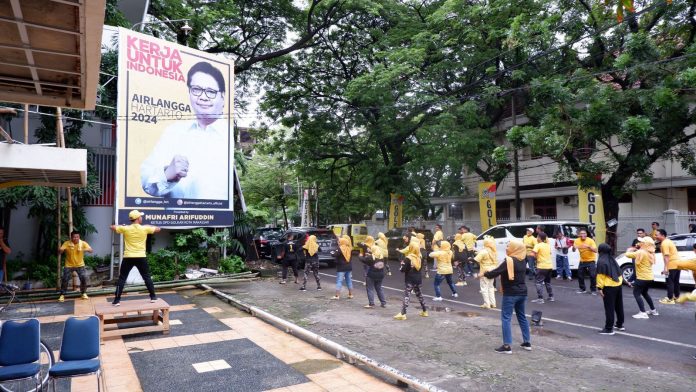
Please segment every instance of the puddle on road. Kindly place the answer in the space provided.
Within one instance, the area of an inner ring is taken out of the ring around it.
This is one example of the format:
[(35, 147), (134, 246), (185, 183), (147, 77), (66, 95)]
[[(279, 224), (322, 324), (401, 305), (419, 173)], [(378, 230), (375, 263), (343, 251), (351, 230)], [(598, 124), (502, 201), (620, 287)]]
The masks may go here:
[(436, 312), (441, 312), (450, 313), (458, 315), (465, 317), (477, 317), (481, 315), (480, 313), (463, 311), (455, 311), (453, 308), (441, 306), (428, 306), (428, 310)]
[(640, 366), (648, 366), (648, 364), (642, 361), (637, 360), (629, 358), (618, 357), (614, 356), (610, 356), (606, 358), (608, 359), (626, 363), (633, 365)]
[(542, 327), (540, 327), (532, 326), (532, 331), (531, 331), (533, 335), (546, 336), (556, 336), (563, 337), (569, 339), (578, 339), (578, 337), (576, 336), (561, 333)]

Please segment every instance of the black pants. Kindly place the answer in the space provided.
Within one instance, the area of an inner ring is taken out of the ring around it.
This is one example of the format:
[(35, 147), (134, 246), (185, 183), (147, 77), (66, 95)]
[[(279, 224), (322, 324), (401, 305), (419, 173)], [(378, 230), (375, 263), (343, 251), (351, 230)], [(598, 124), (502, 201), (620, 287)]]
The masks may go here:
[(376, 292), (378, 298), (381, 304), (382, 305), (386, 305), (386, 300), (383, 291), (382, 286), (383, 278), (374, 279), (367, 275), (366, 280), (366, 287), (369, 305), (375, 305), (374, 300), (374, 293)]
[(72, 277), (72, 272), (75, 271), (77, 272), (80, 283), (80, 290), (83, 295), (86, 291), (86, 287), (87, 279), (85, 267), (64, 267), (61, 282), (61, 286), (60, 295), (64, 295), (67, 289), (67, 286), (71, 277)]
[(586, 291), (585, 278), (589, 276), (590, 284), (590, 288), (592, 292), (596, 292), (596, 266), (595, 262), (580, 262), (578, 269), (578, 281), (580, 290)]
[(643, 300), (641, 297), (642, 296), (648, 304), (651, 310), (655, 309), (652, 299), (648, 293), (652, 281), (646, 280), (642, 280), (636, 279), (633, 284), (633, 294), (635, 298), (641, 312), (646, 312)]
[(553, 291), (551, 284), (552, 269), (536, 269), (535, 285), (538, 298), (543, 299), (543, 290), (545, 285), (545, 287), (549, 298), (554, 298)]
[(123, 258), (120, 268), (120, 271), (113, 303), (119, 303), (127, 278), (131, 270), (136, 267), (144, 281), (149, 293), (151, 299), (156, 299), (156, 296), (153, 282), (149, 270), (146, 257), (141, 257), (137, 258)]
[(290, 259), (284, 258), (282, 264), (282, 279), (286, 281), (288, 274), (288, 267), (292, 267), (293, 274), (296, 279), (298, 278), (298, 264), (297, 259)]
[(604, 294), (603, 300), (605, 312), (605, 325), (604, 329), (609, 331), (613, 330), (614, 324), (618, 327), (623, 327), (624, 323), (624, 315), (622, 293), (622, 286), (621, 285), (614, 287), (609, 287), (605, 286), (602, 291)]
[(671, 299), (677, 299), (680, 295), (680, 281), (679, 283), (680, 278), (681, 270), (675, 269), (670, 269), (666, 281), (667, 293), (667, 297)]

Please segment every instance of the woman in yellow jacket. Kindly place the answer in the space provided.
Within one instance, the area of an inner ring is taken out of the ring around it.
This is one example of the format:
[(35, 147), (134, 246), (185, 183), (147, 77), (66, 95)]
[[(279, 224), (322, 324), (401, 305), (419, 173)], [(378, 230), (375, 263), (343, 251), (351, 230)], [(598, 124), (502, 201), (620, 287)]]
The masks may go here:
[(451, 246), (449, 242), (443, 240), (438, 243), (438, 250), (430, 253), (429, 256), (435, 260), (436, 266), (436, 273), (434, 281), (435, 296), (434, 301), (442, 301), (440, 286), (443, 280), (446, 280), (452, 292), (452, 297), (457, 298), (458, 296), (452, 277), (453, 275), (453, 266), (452, 268), (453, 253), (451, 250)]
[(385, 265), (385, 270), (387, 275), (390, 276), (392, 275), (388, 261), (389, 259), (388, 240), (384, 233), (379, 232), (377, 236), (376, 245), (380, 247), (382, 251), (382, 255), (384, 259)]
[[(638, 239), (638, 245), (639, 249), (636, 252), (629, 248), (625, 255), (629, 258), (635, 259), (636, 273), (636, 278), (633, 284), (633, 294), (639, 307), (640, 312), (631, 317), (638, 319), (648, 319), (650, 315), (659, 315), (648, 292), (651, 284), (654, 279), (652, 269), (655, 259), (655, 241), (650, 237), (646, 236)], [(649, 305), (650, 309), (647, 313), (641, 295)]]
[(485, 309), (492, 308), (497, 308), (495, 294), (494, 279), (490, 279), (483, 276), (484, 273), (496, 268), (498, 264), (497, 257), (497, 251), (494, 238), (490, 236), (485, 236), (483, 242), (483, 249), (479, 251), (475, 257), (475, 260), (479, 263), (480, 269), (479, 275), (481, 276), (480, 281), (480, 292), (482, 295), (484, 303), (480, 307)]

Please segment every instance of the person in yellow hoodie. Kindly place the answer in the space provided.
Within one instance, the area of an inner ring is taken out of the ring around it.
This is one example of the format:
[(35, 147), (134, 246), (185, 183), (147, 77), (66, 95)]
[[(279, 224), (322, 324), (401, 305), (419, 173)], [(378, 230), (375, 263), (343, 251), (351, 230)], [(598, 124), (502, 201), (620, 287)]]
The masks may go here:
[(457, 233), (454, 238), (453, 244), (454, 260), (454, 267), (456, 268), (458, 280), (455, 286), (466, 286), (467, 284), (465, 280), (466, 276), (464, 265), (468, 262), (466, 258), (467, 258), (466, 246), (462, 239), (462, 233)]
[[(445, 240), (445, 237), (440, 224), (436, 224), (435, 226), (434, 233), (432, 241), (432, 245), (431, 247), (433, 251), (438, 251), (439, 249), (439, 243), (444, 240)], [(437, 267), (437, 261), (433, 259), (433, 271), (436, 271)]]
[(444, 279), (449, 286), (452, 292), (452, 297), (457, 298), (458, 296), (452, 277), (453, 275), (453, 270), (452, 266), (453, 254), (450, 243), (444, 240), (441, 240), (438, 246), (439, 250), (430, 253), (429, 256), (435, 260), (436, 264), (436, 274), (434, 280), (434, 284), (435, 296), (434, 301), (442, 301), (440, 286)]
[(605, 335), (614, 335), (614, 329), (624, 332), (624, 315), (622, 289), (623, 278), (617, 262), (611, 255), (611, 247), (605, 243), (598, 245), (597, 278), (597, 285), (598, 291), (603, 300), (605, 312), (605, 326), (599, 333)]
[[(686, 303), (687, 301), (696, 302), (696, 289), (689, 294), (686, 294), (682, 295), (677, 299), (677, 303), (682, 304)], [(692, 359), (696, 360), (696, 354), (692, 355)], [(696, 252), (696, 245), (694, 248)]]
[(421, 269), (422, 265), (422, 256), (420, 252), (420, 242), (416, 239), (411, 241), (406, 248), (398, 250), (406, 256), (402, 259), (400, 271), (405, 274), (405, 282), (404, 297), (401, 312), (393, 318), (397, 320), (407, 320), (406, 311), (410, 301), (410, 294), (412, 290), (419, 300), (422, 310), (419, 314), (423, 317), (428, 317), (428, 313), (420, 287), (422, 283)]
[(498, 265), (497, 256), (497, 251), (494, 238), (490, 236), (485, 236), (483, 242), (483, 249), (478, 252), (475, 258), (479, 265), (480, 269), (479, 273), (480, 279), (480, 292), (483, 298), (483, 303), (480, 307), (485, 309), (492, 308), (496, 308), (496, 304), (494, 280), (482, 276), (487, 272), (494, 269)]
[(376, 245), (380, 247), (382, 251), (383, 259), (384, 257), (386, 276), (392, 276), (388, 261), (389, 259), (388, 240), (384, 233), (379, 232), (377, 236)]
[[(655, 316), (659, 315), (648, 292), (651, 285), (654, 279), (652, 268), (655, 262), (655, 243), (652, 237), (645, 236), (639, 239), (637, 246), (639, 247), (637, 251), (633, 251), (629, 248), (625, 254), (626, 257), (635, 259), (636, 271), (636, 278), (633, 284), (633, 294), (641, 312), (631, 316), (636, 319), (649, 319), (649, 314)], [(646, 312), (642, 296), (650, 307), (650, 311)]]
[(464, 265), (465, 270), (467, 276), (473, 276), (473, 270), (472, 268), (474, 257), (476, 250), (476, 244), (477, 236), (473, 233), (471, 233), (468, 226), (461, 226), (459, 229), (459, 233), (461, 234), (462, 240), (466, 248), (465, 251), (466, 255), (465, 256), (466, 263)]

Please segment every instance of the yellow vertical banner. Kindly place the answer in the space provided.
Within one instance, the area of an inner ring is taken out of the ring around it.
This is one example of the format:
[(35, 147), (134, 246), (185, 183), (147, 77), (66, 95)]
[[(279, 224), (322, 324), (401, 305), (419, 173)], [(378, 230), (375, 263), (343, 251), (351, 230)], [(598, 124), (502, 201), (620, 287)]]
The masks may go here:
[(396, 227), (402, 227), (403, 223), (403, 203), (404, 199), (403, 195), (392, 193), (390, 195), (390, 205), (388, 227), (388, 231)]
[(483, 232), (484, 231), (497, 224), (496, 217), (496, 194), (497, 186), (495, 182), (480, 182), (478, 191), (480, 210), (480, 219)]
[(579, 185), (578, 191), (579, 221), (589, 223), (589, 230), (588, 235), (595, 240), (597, 244), (606, 242), (606, 225), (603, 207), (603, 201), (600, 189), (594, 187), (582, 189)]

